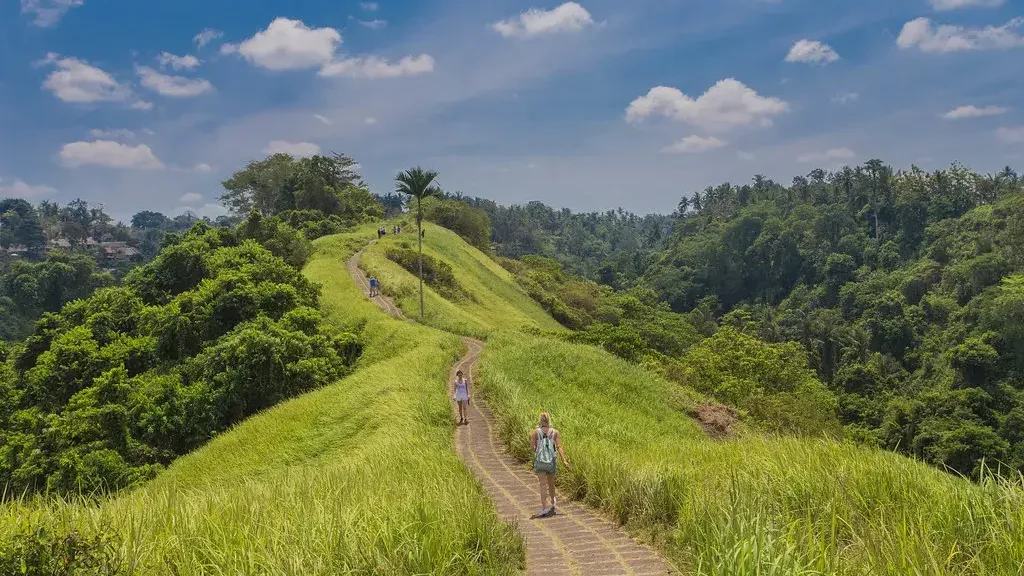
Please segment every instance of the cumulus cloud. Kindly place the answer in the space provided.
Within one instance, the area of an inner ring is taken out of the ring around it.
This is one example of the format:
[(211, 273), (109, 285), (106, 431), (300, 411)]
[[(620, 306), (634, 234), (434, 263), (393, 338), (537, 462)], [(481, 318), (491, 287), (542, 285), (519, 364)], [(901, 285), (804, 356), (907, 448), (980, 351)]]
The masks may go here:
[(87, 165), (94, 165), (126, 169), (163, 170), (165, 166), (154, 154), (150, 148), (143, 144), (131, 146), (108, 140), (97, 140), (90, 142), (75, 142), (64, 145), (59, 154), (61, 163), (66, 167), (75, 168)]
[(316, 155), (320, 153), (320, 147), (313, 143), (305, 142), (293, 143), (288, 141), (276, 140), (271, 142), (261, 151), (265, 154), (273, 154), (282, 153), (291, 155), (295, 157), (304, 157)]
[(202, 48), (214, 40), (223, 37), (223, 32), (210, 28), (206, 28), (195, 36), (193, 39), (198, 48)]
[(673, 153), (700, 153), (724, 147), (727, 143), (714, 137), (703, 137), (691, 135), (663, 149), (662, 152)]
[(1019, 126), (1017, 127), (1005, 127), (997, 129), (997, 138), (1001, 141), (1008, 144), (1019, 144), (1024, 143), (1024, 126)]
[(200, 163), (195, 165), (192, 169), (194, 172), (201, 173), (208, 173), (212, 171), (212, 167), (209, 165), (204, 163)]
[(239, 45), (228, 44), (222, 45), (222, 52), (227, 53), (237, 52), (254, 65), (275, 71), (321, 67), (333, 61), (335, 51), (342, 41), (341, 33), (332, 28), (309, 28), (301, 21), (284, 18), (277, 18), (271, 22), (267, 29), (259, 32)]
[(528, 10), (517, 17), (500, 21), (490, 25), (493, 30), (505, 37), (525, 38), (540, 35), (561, 32), (577, 32), (593, 25), (594, 21), (590, 13), (577, 2), (567, 2), (551, 10), (544, 10), (535, 8)]
[(21, 13), (27, 15), (33, 16), (33, 24), (40, 27), (48, 27), (56, 25), (70, 9), (84, 5), (84, 0), (21, 0)]
[(179, 201), (187, 205), (193, 205), (203, 200), (203, 195), (196, 193), (186, 193), (180, 197)]
[(321, 122), (326, 125), (332, 125), (333, 121), (326, 117), (322, 115), (318, 114), (313, 114), (314, 118), (315, 118)]
[(972, 105), (967, 105), (958, 107), (942, 115), (944, 119), (952, 120), (968, 118), (993, 116), (1005, 114), (1009, 109), (998, 106), (991, 106), (979, 107)]
[(815, 152), (802, 154), (797, 158), (797, 162), (804, 163), (835, 164), (854, 159), (856, 155), (853, 151), (848, 148), (839, 148), (829, 149), (823, 152)]
[(42, 63), (55, 65), (56, 69), (48, 75), (43, 84), (43, 88), (50, 91), (61, 101), (75, 103), (89, 103), (107, 101), (123, 101), (131, 97), (131, 90), (119, 82), (110, 74), (79, 59), (68, 57), (61, 58), (56, 54), (50, 53)]
[(844, 105), (857, 101), (859, 98), (859, 93), (846, 91), (838, 94), (832, 99), (833, 102)]
[(827, 64), (840, 59), (839, 55), (830, 45), (815, 41), (803, 39), (795, 43), (786, 57), (784, 61), (792, 63)]
[(919, 48), (922, 52), (935, 53), (943, 53), (961, 51), (1006, 49), (1024, 46), (1024, 37), (1017, 33), (1017, 29), (1024, 25), (1024, 17), (1014, 18), (1002, 26), (990, 26), (983, 28), (971, 28), (949, 25), (936, 25), (929, 19), (923, 17), (907, 22), (903, 27), (897, 41), (898, 46), (903, 49)]
[(930, 0), (932, 7), (939, 11), (945, 11), (971, 7), (998, 7), (1005, 3), (1005, 0)]
[(416, 75), (433, 72), (435, 61), (431, 56), (423, 54), (416, 57), (407, 56), (394, 63), (390, 62), (383, 58), (375, 56), (346, 58), (329, 64), (322, 68), (318, 75), (328, 77), (343, 76), (361, 78), (391, 78), (409, 75)]
[(0, 197), (5, 198), (18, 198), (29, 199), (49, 195), (56, 193), (56, 189), (48, 186), (40, 185), (30, 185), (19, 179), (8, 180), (6, 179), (0, 179)]
[(114, 129), (110, 130), (96, 129), (92, 129), (89, 134), (95, 138), (104, 139), (135, 139), (135, 133), (126, 129)]
[(672, 87), (659, 86), (651, 89), (647, 95), (635, 99), (626, 110), (626, 121), (637, 122), (651, 116), (664, 116), (714, 132), (721, 132), (747, 125), (769, 126), (773, 124), (772, 117), (788, 112), (790, 107), (786, 102), (774, 97), (764, 97), (737, 80), (729, 78), (718, 82), (699, 97), (695, 99)]
[(376, 19), (366, 21), (362, 20), (358, 20), (358, 23), (362, 26), (374, 30), (386, 27), (388, 23), (386, 20), (380, 19)]
[(166, 52), (162, 52), (156, 59), (163, 68), (169, 67), (175, 70), (191, 70), (196, 68), (202, 63), (199, 59), (191, 55), (179, 56)]
[(202, 79), (193, 79), (180, 76), (166, 75), (148, 67), (141, 66), (136, 69), (143, 86), (164, 96), (175, 97), (194, 97), (213, 90), (213, 86), (209, 81)]
[(153, 109), (154, 105), (150, 102), (142, 100), (136, 100), (131, 106), (132, 109), (148, 111)]

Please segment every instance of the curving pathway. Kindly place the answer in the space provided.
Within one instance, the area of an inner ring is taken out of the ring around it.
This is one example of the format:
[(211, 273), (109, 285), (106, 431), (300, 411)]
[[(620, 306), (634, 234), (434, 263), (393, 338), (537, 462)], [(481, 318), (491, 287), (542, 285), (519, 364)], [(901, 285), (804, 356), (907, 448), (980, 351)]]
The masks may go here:
[[(534, 474), (506, 454), (497, 435), (496, 420), (483, 401), (477, 396), (469, 406), (469, 425), (457, 427), (454, 437), (457, 452), (483, 485), (503, 518), (516, 524), (525, 538), (527, 550), (527, 575), (567, 575), (590, 576), (617, 575), (647, 576), (673, 574), (669, 566), (650, 549), (638, 543), (613, 524), (597, 516), (578, 504), (559, 497), (558, 516), (541, 519), (529, 519), (540, 507), (538, 482)], [(452, 368), (449, 380), (451, 394), (455, 371), (462, 370), (471, 382), (475, 382), (476, 364), (484, 348), (484, 342), (471, 338), (462, 338), (469, 351)], [(363, 292), (368, 295), (369, 289), (367, 278), (359, 267), (360, 250), (346, 262), (347, 269)], [(385, 296), (371, 298), (381, 308), (397, 318), (404, 318), (403, 313)], [(453, 401), (453, 413), (458, 414)]]

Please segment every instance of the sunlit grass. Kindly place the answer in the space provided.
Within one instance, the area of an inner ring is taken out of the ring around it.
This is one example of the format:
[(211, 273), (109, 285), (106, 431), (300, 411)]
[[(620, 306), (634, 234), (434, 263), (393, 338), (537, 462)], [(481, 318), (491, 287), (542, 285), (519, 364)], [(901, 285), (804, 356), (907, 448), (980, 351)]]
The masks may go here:
[(451, 413), (444, 383), (451, 363), (463, 352), (458, 337), (392, 319), (367, 302), (345, 273), (344, 261), (373, 235), (371, 227), (359, 233), (323, 239), (304, 273), (324, 286), (323, 305), (329, 320), (340, 326), (362, 326), (369, 346), (356, 373), (338, 383), (287, 402), (247, 420), (199, 450), (179, 459), (154, 481), (134, 491), (97, 504), (36, 499), (0, 507), (0, 534), (14, 534), (23, 526), (43, 524), (57, 530), (90, 533), (113, 530), (119, 542), (117, 553), (127, 567), (144, 574), (512, 574), (524, 563), (524, 550), (520, 535), (497, 517), (495, 509), (451, 448)]
[(1020, 483), (987, 481), (978, 485), (900, 456), (832, 441), (748, 436), (724, 443), (707, 439), (684, 413), (691, 398), (674, 385), (594, 348), (516, 333), (503, 333), (492, 337), (481, 361), (481, 385), (492, 409), (500, 416), (502, 437), (517, 456), (527, 456), (527, 435), (541, 409), (551, 412), (556, 426), (563, 432), (573, 469), (562, 476), (563, 488), (656, 539), (672, 558), (697, 574), (718, 575), (759, 574), (869, 574), (1018, 575), (1024, 570), (1024, 486)]
[[(453, 267), (457, 281), (472, 297), (450, 302), (425, 284), (424, 297), (424, 324), (450, 332), (483, 338), (499, 329), (521, 329), (562, 330), (561, 326), (555, 321), (533, 300), (517, 286), (511, 274), (483, 253), (467, 244), (453, 232), (429, 223), (425, 223), (424, 253), (445, 261)], [(384, 293), (394, 297), (398, 306), (411, 318), (419, 318), (419, 287), (417, 277), (386, 258), (385, 253), (389, 246), (406, 243), (414, 250), (418, 249), (415, 229), (410, 226), (410, 232), (397, 236), (389, 235), (365, 252), (362, 260), (364, 268), (381, 279)]]

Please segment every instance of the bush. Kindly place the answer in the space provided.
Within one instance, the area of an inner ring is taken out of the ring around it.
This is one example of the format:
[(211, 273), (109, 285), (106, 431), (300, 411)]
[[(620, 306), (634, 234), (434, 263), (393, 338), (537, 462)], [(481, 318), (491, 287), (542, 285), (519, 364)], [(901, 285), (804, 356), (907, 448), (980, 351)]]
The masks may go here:
[(24, 529), (18, 533), (5, 536), (0, 539), (0, 573), (7, 575), (38, 576), (116, 576), (130, 574), (130, 570), (119, 557), (117, 552), (118, 540), (114, 535), (106, 532), (93, 535), (84, 535), (76, 531), (60, 532), (38, 526)]
[[(455, 278), (453, 269), (449, 264), (428, 254), (422, 254), (422, 261), (423, 281), (443, 296), (452, 299), (466, 299), (471, 296), (458, 283)], [(388, 248), (385, 254), (388, 259), (394, 262), (412, 274), (418, 276), (419, 272), (419, 253), (415, 250), (400, 246)]]
[(840, 431), (837, 415), (838, 404), (836, 397), (819, 381), (808, 367), (805, 352), (796, 343), (768, 344), (724, 326), (713, 336), (692, 347), (682, 359), (680, 372), (676, 378), (696, 389), (743, 410), (761, 427), (775, 431), (810, 434), (832, 433), (837, 435)]

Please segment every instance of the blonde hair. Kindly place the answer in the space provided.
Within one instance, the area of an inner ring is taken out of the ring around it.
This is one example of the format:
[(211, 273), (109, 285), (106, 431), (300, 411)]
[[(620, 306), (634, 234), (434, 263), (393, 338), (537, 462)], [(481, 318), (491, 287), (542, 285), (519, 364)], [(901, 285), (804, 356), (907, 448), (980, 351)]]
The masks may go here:
[(539, 417), (539, 427), (551, 427), (551, 419), (550, 415), (546, 412), (542, 412)]

